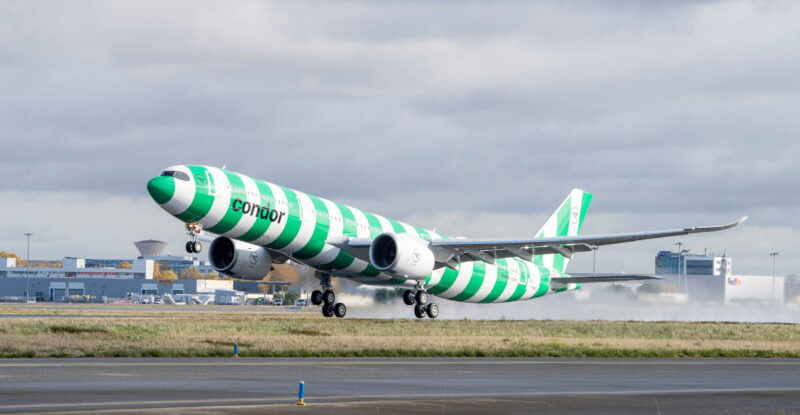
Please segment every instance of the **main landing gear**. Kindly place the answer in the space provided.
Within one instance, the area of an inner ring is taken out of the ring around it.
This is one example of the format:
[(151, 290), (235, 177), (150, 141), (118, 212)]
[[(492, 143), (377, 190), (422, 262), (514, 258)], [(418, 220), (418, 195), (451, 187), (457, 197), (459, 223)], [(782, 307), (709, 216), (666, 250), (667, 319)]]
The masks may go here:
[(197, 240), (197, 236), (202, 232), (202, 228), (200, 224), (196, 222), (191, 223), (187, 223), (186, 226), (187, 233), (189, 234), (191, 239), (186, 242), (185, 248), (187, 253), (200, 253), (202, 250), (202, 246), (201, 242)]
[(408, 290), (404, 291), (403, 296), (404, 303), (407, 305), (414, 306), (414, 313), (416, 317), (420, 319), (425, 317), (426, 315), (430, 318), (436, 318), (439, 313), (438, 305), (434, 303), (427, 304), (427, 294), (423, 286), (418, 286), (416, 292), (413, 290)]
[(311, 295), (311, 302), (315, 305), (322, 305), (322, 315), (326, 317), (335, 317), (342, 318), (346, 315), (347, 309), (344, 303), (336, 303), (336, 297), (330, 283), (330, 275), (317, 272), (316, 277), (321, 280), (322, 290), (314, 290)]

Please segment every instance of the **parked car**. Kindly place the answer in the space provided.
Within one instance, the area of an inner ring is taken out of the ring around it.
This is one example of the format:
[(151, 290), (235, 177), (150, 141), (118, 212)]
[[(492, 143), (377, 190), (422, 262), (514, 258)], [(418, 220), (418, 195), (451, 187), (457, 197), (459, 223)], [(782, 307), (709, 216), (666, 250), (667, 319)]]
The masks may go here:
[(274, 299), (273, 301), (273, 305), (278, 306), (282, 306), (283, 304), (283, 300), (281, 299)]

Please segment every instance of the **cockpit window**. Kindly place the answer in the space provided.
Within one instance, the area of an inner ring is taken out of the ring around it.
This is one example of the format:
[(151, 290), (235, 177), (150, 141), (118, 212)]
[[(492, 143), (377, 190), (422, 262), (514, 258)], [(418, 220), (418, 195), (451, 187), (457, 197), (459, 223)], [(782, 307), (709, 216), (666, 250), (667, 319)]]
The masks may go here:
[(173, 177), (180, 180), (185, 181), (190, 181), (190, 179), (189, 175), (184, 172), (171, 170), (166, 170), (162, 172), (161, 176), (164, 176)]

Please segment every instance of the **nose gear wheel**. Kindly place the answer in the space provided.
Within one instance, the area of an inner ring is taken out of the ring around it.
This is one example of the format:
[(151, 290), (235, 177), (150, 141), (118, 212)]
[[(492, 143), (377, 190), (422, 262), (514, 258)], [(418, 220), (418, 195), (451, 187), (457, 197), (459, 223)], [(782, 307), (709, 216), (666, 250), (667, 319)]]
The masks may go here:
[(198, 241), (198, 236), (202, 231), (202, 227), (198, 222), (186, 223), (186, 229), (191, 239), (186, 243), (185, 248), (187, 253), (200, 253), (203, 247), (200, 241)]

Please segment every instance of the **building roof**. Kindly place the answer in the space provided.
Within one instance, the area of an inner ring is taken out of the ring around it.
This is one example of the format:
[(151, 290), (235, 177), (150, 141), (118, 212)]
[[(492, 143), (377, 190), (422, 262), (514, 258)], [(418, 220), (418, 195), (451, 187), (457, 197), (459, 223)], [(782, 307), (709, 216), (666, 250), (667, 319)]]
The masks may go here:
[(161, 256), (163, 252), (167, 245), (166, 242), (149, 239), (150, 240), (145, 240), (134, 242), (142, 257), (153, 256)]

